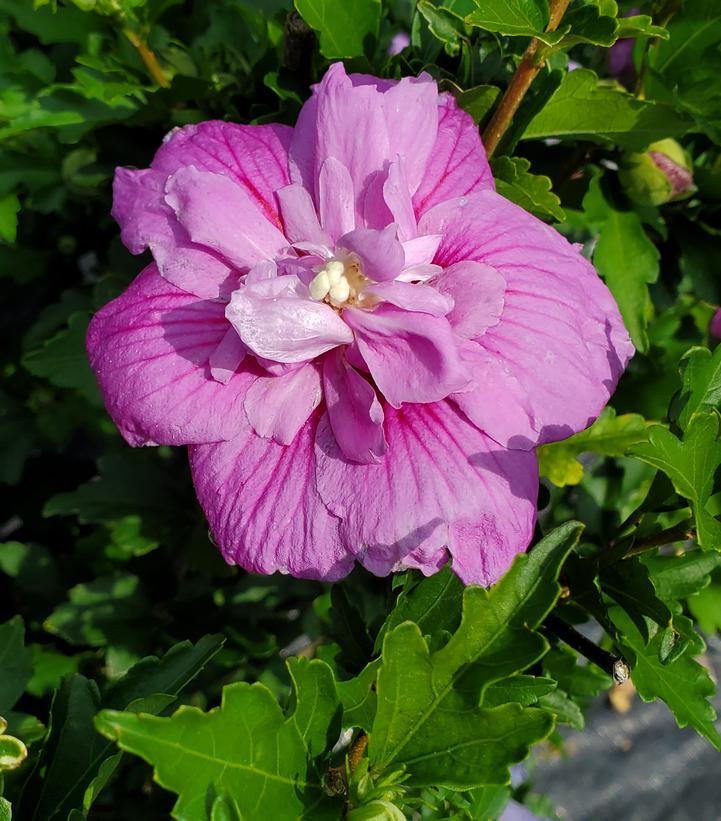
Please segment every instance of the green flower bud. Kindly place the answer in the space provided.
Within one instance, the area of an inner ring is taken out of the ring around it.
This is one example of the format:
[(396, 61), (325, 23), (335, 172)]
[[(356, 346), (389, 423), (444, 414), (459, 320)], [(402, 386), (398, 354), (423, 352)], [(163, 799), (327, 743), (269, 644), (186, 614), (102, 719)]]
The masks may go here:
[(693, 180), (691, 158), (675, 140), (669, 138), (651, 144), (645, 153), (628, 154), (619, 171), (619, 178), (630, 199), (641, 205), (658, 205), (687, 198), (696, 190)]
[(350, 811), (347, 817), (348, 821), (406, 821), (406, 817), (403, 813), (396, 805), (384, 800), (374, 800)]

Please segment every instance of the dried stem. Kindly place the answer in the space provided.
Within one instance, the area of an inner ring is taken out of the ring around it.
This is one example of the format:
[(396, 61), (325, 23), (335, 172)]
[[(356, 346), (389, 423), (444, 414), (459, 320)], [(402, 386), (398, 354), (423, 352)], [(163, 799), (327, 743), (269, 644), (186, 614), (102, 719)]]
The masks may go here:
[(368, 737), (365, 732), (361, 732), (353, 744), (348, 754), (348, 761), (351, 773), (353, 773), (357, 767), (368, 745)]
[[(502, 137), (508, 128), (521, 102), (544, 63), (549, 48), (536, 38), (532, 38), (512, 79), (483, 134), (483, 141), (488, 157), (492, 156)], [(545, 31), (551, 32), (556, 30), (571, 0), (551, 0), (549, 11), (549, 22)]]
[(548, 630), (559, 638), (609, 675), (613, 677), (614, 681), (619, 684), (625, 682), (630, 676), (630, 667), (621, 657), (615, 656), (599, 647), (561, 619), (551, 614), (544, 620), (544, 625)]
[(136, 49), (153, 80), (159, 85), (166, 88), (170, 87), (170, 82), (164, 72), (157, 58), (146, 42), (134, 31), (128, 26), (123, 26), (121, 30), (123, 34)]

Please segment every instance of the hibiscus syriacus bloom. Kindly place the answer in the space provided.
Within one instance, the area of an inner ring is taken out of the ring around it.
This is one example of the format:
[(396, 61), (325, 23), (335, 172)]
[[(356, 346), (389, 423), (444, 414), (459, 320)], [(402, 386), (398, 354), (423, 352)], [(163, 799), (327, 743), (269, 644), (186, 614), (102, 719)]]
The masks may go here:
[(488, 584), (497, 580), (533, 535), (538, 476), (534, 447), (586, 428), (606, 403), (633, 350), (615, 304), (589, 262), (557, 232), (497, 194), (475, 124), (427, 75), (395, 81), (350, 75), (338, 64), (331, 67), (302, 110), (295, 129), (279, 125), (246, 126), (214, 121), (171, 131), (147, 170), (117, 170), (113, 213), (132, 253), (150, 249), (154, 260), (124, 293), (94, 316), (88, 334), (88, 351), (110, 414), (130, 445), (187, 444), (196, 491), (224, 557), (252, 571), (334, 580), (348, 573), (356, 560), (378, 575), (410, 566), (432, 574), (449, 559), (463, 581)]

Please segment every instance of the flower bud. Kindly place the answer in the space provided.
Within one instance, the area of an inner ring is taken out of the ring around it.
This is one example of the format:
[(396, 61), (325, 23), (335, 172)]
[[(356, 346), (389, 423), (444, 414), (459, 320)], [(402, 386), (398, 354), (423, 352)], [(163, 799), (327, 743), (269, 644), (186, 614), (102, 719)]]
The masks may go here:
[(668, 138), (651, 144), (646, 152), (632, 154), (627, 157), (620, 170), (619, 177), (626, 192), (633, 201), (641, 205), (661, 205), (671, 201), (681, 200), (688, 197), (696, 190), (693, 180), (691, 159), (684, 149), (673, 139)]
[(396, 805), (384, 800), (374, 800), (350, 811), (347, 817), (349, 821), (405, 821), (405, 815)]
[(721, 308), (718, 308), (715, 313), (711, 320), (709, 327), (709, 334), (717, 339), (721, 339)]

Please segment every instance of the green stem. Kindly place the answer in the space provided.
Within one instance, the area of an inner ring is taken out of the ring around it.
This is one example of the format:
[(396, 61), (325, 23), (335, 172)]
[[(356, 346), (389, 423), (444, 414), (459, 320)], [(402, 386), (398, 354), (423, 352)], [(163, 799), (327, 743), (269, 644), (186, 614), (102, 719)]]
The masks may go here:
[[(547, 55), (548, 47), (536, 38), (532, 38), (512, 79), (483, 134), (483, 141), (488, 157), (492, 156), (504, 134), (510, 125), (519, 106), (541, 68)], [(545, 31), (551, 32), (556, 30), (571, 0), (551, 0), (549, 11), (549, 22)]]

